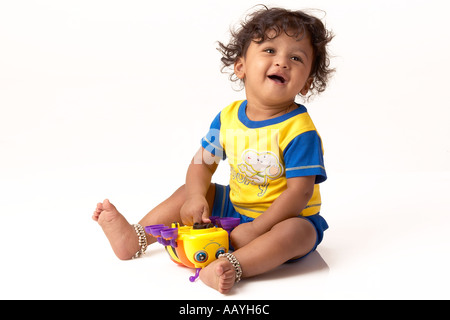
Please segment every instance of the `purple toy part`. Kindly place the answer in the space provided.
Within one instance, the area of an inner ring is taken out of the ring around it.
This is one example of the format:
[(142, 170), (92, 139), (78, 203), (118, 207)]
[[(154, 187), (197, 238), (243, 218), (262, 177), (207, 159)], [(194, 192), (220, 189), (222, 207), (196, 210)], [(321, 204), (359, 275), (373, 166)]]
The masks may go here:
[(163, 238), (163, 244), (165, 245), (169, 245), (175, 248), (177, 247), (177, 242), (176, 242), (178, 234), (178, 228), (166, 228), (168, 229), (163, 229), (160, 231), (161, 235)]
[(209, 218), (214, 225), (218, 226), (218, 221), (220, 218), (216, 216), (210, 216)]
[(201, 270), (201, 268), (196, 268), (196, 272), (194, 276), (189, 277), (190, 282), (195, 282), (195, 281), (199, 276), (199, 274)]
[(222, 218), (215, 216), (211, 216), (209, 217), (212, 223), (218, 227), (220, 227), (224, 229), (232, 229), (236, 227), (236, 226), (240, 224), (240, 218), (226, 217)]
[(168, 227), (162, 224), (158, 224), (156, 225), (150, 225), (145, 227), (145, 230), (147, 233), (156, 237), (156, 236), (160, 236), (160, 233), (161, 229), (168, 228)]
[(168, 240), (175, 238), (178, 236), (178, 228), (169, 228), (165, 229), (162, 229), (160, 232), (162, 237)]
[(177, 247), (177, 242), (176, 242), (178, 234), (178, 228), (171, 228), (166, 226), (162, 224), (157, 224), (159, 225), (153, 225), (147, 226), (145, 227), (145, 231), (149, 234), (157, 238), (157, 242), (165, 246), (169, 246), (169, 245), (175, 248)]
[(227, 231), (230, 236), (231, 231), (240, 224), (240, 218), (236, 218), (228, 217), (226, 218), (222, 218), (218, 219), (218, 222), (223, 229)]
[(219, 220), (222, 227), (222, 228), (227, 229), (232, 229), (239, 225), (240, 221), (240, 218), (236, 218), (228, 217), (226, 218), (220, 218)]

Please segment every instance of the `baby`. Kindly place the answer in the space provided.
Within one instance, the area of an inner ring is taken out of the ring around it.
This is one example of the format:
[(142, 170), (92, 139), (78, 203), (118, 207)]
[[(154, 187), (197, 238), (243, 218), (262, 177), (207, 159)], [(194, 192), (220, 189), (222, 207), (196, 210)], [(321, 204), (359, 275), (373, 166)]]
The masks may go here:
[[(142, 226), (157, 224), (169, 225), (176, 221), (186, 225), (210, 222), (209, 216), (238, 217), (241, 223), (232, 231), (230, 238), (234, 251), (222, 256), (200, 271), (200, 279), (206, 284), (222, 293), (228, 293), (238, 280), (267, 272), (288, 261), (293, 261), (304, 257), (316, 249), (329, 225), (320, 214), (321, 201), (319, 184), (327, 179), (323, 159), (322, 141), (305, 107), (294, 102), (297, 95), (305, 97), (324, 91), (329, 77), (333, 71), (329, 66), (327, 46), (332, 37), (319, 19), (300, 11), (264, 7), (250, 15), (233, 34), (229, 44), (219, 43), (224, 67), (233, 67), (231, 80), (243, 82), (247, 100), (233, 102), (219, 113), (213, 121), (187, 171), (186, 182), (167, 199), (152, 210), (137, 224), (131, 225), (107, 199), (97, 205), (93, 218), (102, 228), (118, 258), (127, 259), (140, 256), (155, 239), (144, 232)], [(228, 158), (231, 173), (228, 187), (210, 182), (220, 161)]]

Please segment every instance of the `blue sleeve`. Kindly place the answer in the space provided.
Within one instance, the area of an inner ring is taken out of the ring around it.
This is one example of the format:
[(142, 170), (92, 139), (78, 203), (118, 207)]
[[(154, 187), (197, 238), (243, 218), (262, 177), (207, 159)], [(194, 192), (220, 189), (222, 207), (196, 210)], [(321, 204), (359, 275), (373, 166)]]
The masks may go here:
[(319, 136), (316, 131), (308, 131), (294, 138), (288, 145), (283, 152), (284, 159), (286, 170), (286, 178), (316, 175), (316, 184), (323, 182), (327, 179), (323, 158), (322, 144)]
[(202, 138), (201, 143), (202, 147), (209, 152), (215, 156), (222, 158), (224, 160), (226, 159), (226, 155), (222, 146), (220, 142), (220, 126), (221, 128), (220, 116), (220, 112), (215, 118), (211, 124), (210, 128), (207, 134)]

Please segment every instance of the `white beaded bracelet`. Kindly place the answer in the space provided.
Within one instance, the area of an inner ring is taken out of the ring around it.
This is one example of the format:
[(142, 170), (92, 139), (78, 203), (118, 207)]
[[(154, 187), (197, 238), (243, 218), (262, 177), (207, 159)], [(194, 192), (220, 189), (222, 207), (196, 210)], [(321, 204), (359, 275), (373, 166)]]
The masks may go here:
[(242, 274), (242, 270), (241, 266), (239, 262), (233, 254), (229, 253), (219, 254), (219, 258), (223, 257), (227, 259), (233, 266), (235, 270), (236, 275), (235, 278), (235, 283), (238, 283), (241, 279)]
[(143, 227), (139, 224), (133, 224), (133, 226), (137, 235), (138, 235), (138, 240), (140, 247), (140, 248), (135, 254), (132, 258), (133, 259), (140, 257), (143, 253), (144, 255), (148, 245), (146, 235)]

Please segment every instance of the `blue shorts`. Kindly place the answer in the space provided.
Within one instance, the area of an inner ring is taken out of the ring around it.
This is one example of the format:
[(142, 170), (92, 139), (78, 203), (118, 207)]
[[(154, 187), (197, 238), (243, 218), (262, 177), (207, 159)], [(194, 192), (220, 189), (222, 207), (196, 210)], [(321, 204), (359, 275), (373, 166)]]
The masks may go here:
[[(229, 217), (240, 218), (241, 223), (251, 222), (255, 219), (241, 214), (236, 211), (234, 207), (229, 198), (230, 188), (229, 186), (224, 186), (219, 184), (215, 184), (215, 196), (213, 208), (211, 216), (224, 217)], [(314, 226), (317, 235), (316, 242), (312, 250), (307, 254), (299, 259), (291, 260), (289, 261), (295, 261), (301, 259), (305, 257), (310, 253), (316, 250), (317, 246), (322, 242), (323, 238), (324, 231), (328, 229), (328, 225), (325, 219), (319, 214), (316, 214), (311, 216), (300, 216), (298, 217), (308, 221)]]

